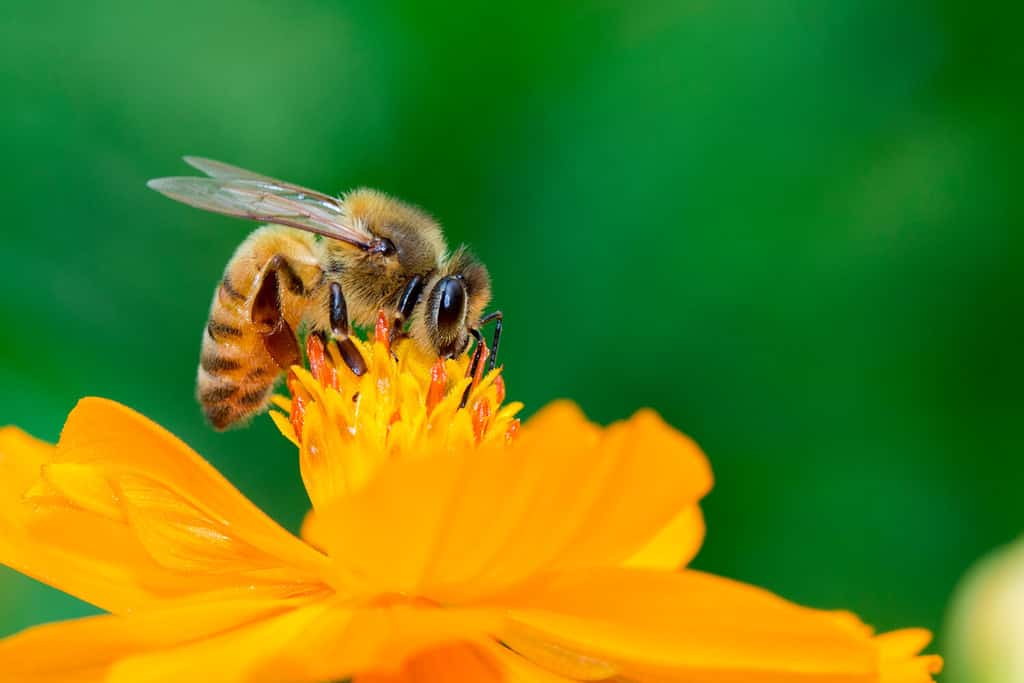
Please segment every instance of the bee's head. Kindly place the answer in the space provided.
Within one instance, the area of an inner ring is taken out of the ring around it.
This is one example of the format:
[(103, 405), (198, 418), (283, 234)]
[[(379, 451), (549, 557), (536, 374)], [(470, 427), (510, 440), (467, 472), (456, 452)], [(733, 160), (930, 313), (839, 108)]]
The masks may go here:
[(470, 329), (476, 326), (484, 309), (490, 300), (491, 293), (489, 276), (485, 267), (461, 247), (447, 262), (444, 268), (429, 280), (411, 326), (411, 333), (424, 347), (434, 349), (440, 357), (454, 357), (464, 352), (470, 343)]

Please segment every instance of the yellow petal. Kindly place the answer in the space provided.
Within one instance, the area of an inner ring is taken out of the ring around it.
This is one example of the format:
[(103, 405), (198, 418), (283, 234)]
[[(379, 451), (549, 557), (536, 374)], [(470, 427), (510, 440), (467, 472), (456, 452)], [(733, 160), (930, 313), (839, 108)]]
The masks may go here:
[(176, 683), (193, 680), (209, 680), (210, 672), (216, 672), (216, 683), (276, 683), (286, 680), (293, 683), (341, 680), (360, 674), (393, 675), (400, 672), (403, 664), (420, 653), (465, 641), (479, 640), (498, 628), (500, 621), (493, 613), (486, 611), (451, 610), (405, 605), (351, 609), (328, 602), (309, 606), (202, 641), (167, 650), (149, 653), (121, 661), (112, 670), (107, 683)]
[(3, 474), (0, 479), (0, 514), (5, 518), (23, 518), (29, 511), (22, 506), (11, 504), (15, 502), (20, 503), (23, 496), (38, 480), (42, 466), (52, 461), (54, 454), (54, 446), (31, 436), (16, 427), (5, 427), (0, 430), (0, 468)]
[(0, 641), (0, 680), (22, 683), (104, 680), (113, 663), (137, 653), (168, 648), (190, 641), (208, 638), (240, 626), (269, 618), (293, 608), (295, 604), (282, 600), (242, 600), (189, 604), (127, 616), (101, 616), (35, 627)]
[[(855, 628), (832, 613), (800, 607), (758, 588), (694, 571), (664, 572), (614, 568), (567, 573), (535, 581), (494, 597), (487, 603), (507, 607), (509, 616), (508, 639), (514, 650), (518, 642), (527, 658), (535, 648), (561, 652), (566, 663), (582, 657), (607, 663), (623, 678), (660, 681), (741, 681), (756, 683), (802, 680), (829, 683), (928, 681), (933, 659), (914, 657), (922, 641), (899, 640), (902, 649), (893, 649), (885, 636), (873, 639), (864, 628)], [(924, 676), (915, 680), (907, 672)]]
[(515, 683), (532, 679), (517, 679), (506, 676), (506, 670), (496, 659), (491, 652), (477, 645), (466, 643), (459, 643), (421, 653), (406, 662), (401, 671), (391, 674), (368, 674), (355, 677), (352, 683)]
[(407, 661), (400, 672), (392, 674), (356, 676), (352, 683), (570, 683), (580, 680), (561, 676), (542, 669), (496, 642), (486, 641), (473, 643), (461, 643), (421, 653)]
[(421, 595), (447, 603), (517, 582), (541, 571), (620, 564), (639, 551), (681, 512), (692, 507), (711, 485), (707, 462), (694, 444), (647, 410), (596, 434), (595, 438), (569, 438), (582, 419), (560, 406), (544, 428), (527, 428), (513, 446), (386, 463), (365, 489), (319, 513), (317, 525), (330, 531), (323, 539), (331, 553), (350, 575), (366, 577), (375, 590)]
[(937, 655), (916, 656), (931, 640), (931, 633), (924, 629), (906, 629), (885, 633), (876, 637), (875, 641), (881, 649), (883, 675), (880, 683), (929, 683), (934, 675), (941, 673), (943, 666), (943, 659)]
[[(326, 566), (325, 558), (280, 527), (247, 499), (209, 464), (177, 438), (147, 418), (117, 403), (102, 399), (88, 398), (82, 400), (70, 414), (58, 444), (55, 462), (94, 466), (109, 475), (116, 487), (148, 488), (146, 495), (164, 496), (164, 503), (173, 498), (194, 509), (198, 515), (230, 528), (232, 537), (288, 564), (315, 574)], [(200, 538), (206, 529), (200, 527), (196, 533)], [(159, 486), (164, 492), (156, 493)]]
[(127, 526), (99, 516), (89, 515), (70, 509), (39, 510), (23, 498), (39, 478), (41, 466), (53, 459), (56, 448), (13, 428), (0, 429), (0, 563), (109, 611), (122, 612), (159, 602), (159, 593), (169, 592), (175, 582), (153, 562), (135, 540)]
[(57, 448), (10, 428), (0, 432), (0, 562), (115, 614), (146, 608), (185, 596), (242, 584), (269, 591), (277, 582), (319, 584), (327, 559), (276, 525), (182, 443), (140, 415), (109, 401), (86, 399), (71, 413)]
[(326, 539), (329, 534), (329, 530), (325, 529), (318, 519), (315, 510), (311, 509), (307, 513), (302, 524), (300, 531), (300, 537), (307, 543), (313, 547), (322, 550), (326, 547)]
[(584, 678), (563, 676), (538, 666), (505, 646), (497, 643), (488, 643), (480, 647), (497, 662), (502, 671), (502, 681), (506, 683), (570, 683), (576, 681), (587, 680)]
[(577, 404), (570, 400), (562, 399), (551, 402), (543, 407), (522, 426), (520, 437), (538, 438), (548, 442), (552, 448), (568, 447), (575, 443), (593, 444), (601, 435), (602, 428), (588, 420)]
[(701, 546), (705, 533), (703, 514), (696, 504), (682, 511), (646, 545), (625, 562), (625, 566), (643, 568), (672, 570), (683, 567), (695, 557)]

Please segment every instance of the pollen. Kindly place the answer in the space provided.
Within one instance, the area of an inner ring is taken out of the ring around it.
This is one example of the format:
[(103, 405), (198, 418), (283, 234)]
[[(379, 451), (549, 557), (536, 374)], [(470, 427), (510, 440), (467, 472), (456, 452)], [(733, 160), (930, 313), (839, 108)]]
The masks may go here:
[(343, 362), (336, 344), (312, 333), (306, 340), (307, 367), (292, 366), (286, 385), (289, 396), (275, 395), (271, 417), (282, 434), (300, 448), (300, 468), (315, 505), (361, 487), (385, 461), (426, 457), (446, 452), (460, 452), (466, 449), (510, 445), (518, 431), (521, 402), (504, 403), (506, 391), (501, 367), (485, 372), (489, 349), (481, 342), (474, 373), (471, 353), (452, 359), (437, 358), (421, 350), (412, 340), (402, 338), (392, 343), (388, 319), (380, 315), (370, 340), (352, 339), (367, 364), (367, 372), (357, 377)]

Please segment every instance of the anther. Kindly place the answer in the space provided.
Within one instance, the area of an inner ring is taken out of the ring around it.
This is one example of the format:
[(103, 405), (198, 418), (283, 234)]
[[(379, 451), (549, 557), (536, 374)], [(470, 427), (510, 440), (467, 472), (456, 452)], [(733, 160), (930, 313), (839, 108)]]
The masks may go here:
[(490, 354), (490, 350), (485, 343), (482, 343), (480, 357), (473, 380), (473, 385), (479, 385), (483, 378), (486, 362)]
[(520, 419), (516, 418), (511, 422), (506, 430), (505, 437), (506, 443), (511, 443), (516, 437), (520, 430), (521, 423)]
[(386, 348), (390, 350), (390, 343), (391, 339), (390, 328), (390, 323), (384, 310), (379, 309), (375, 325), (375, 341), (379, 344), (383, 344)]
[(292, 397), (292, 403), (289, 418), (297, 439), (301, 444), (305, 409), (308, 396), (293, 370), (289, 370), (286, 382), (287, 387)]
[(494, 383), (496, 392), (496, 405), (500, 406), (504, 401), (506, 397), (506, 388), (503, 376), (499, 374), (495, 379)]
[(431, 378), (426, 401), (426, 405), (428, 416), (434, 409), (443, 399), (446, 393), (448, 380), (444, 358), (439, 357), (431, 368)]
[(326, 352), (325, 339), (320, 333), (312, 333), (307, 338), (306, 349), (311, 374), (322, 386), (338, 389), (338, 380), (336, 370)]
[(478, 444), (482, 440), (487, 428), (491, 413), (490, 404), (486, 399), (482, 399), (475, 402), (473, 408), (472, 423), (475, 438)]

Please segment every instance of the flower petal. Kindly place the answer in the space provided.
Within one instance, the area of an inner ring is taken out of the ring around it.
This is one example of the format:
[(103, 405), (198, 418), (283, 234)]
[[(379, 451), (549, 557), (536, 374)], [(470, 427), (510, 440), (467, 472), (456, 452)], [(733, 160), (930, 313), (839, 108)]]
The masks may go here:
[(345, 679), (359, 674), (396, 675), (407, 661), (421, 653), (457, 643), (482, 639), (499, 627), (501, 618), (489, 611), (451, 610), (406, 605), (350, 609), (336, 603), (325, 602), (301, 608), (274, 618), (203, 641), (168, 650), (145, 654), (121, 661), (112, 670), (107, 683), (177, 683), (188, 680), (207, 680), (210, 672), (215, 671), (217, 683), (275, 683), (285, 680), (295, 683)]
[(399, 672), (391, 674), (377, 674), (361, 675), (354, 678), (352, 683), (457, 683), (461, 681), (468, 683), (572, 683), (583, 679), (569, 678), (546, 671), (494, 641), (460, 643), (424, 652), (409, 659)]
[(300, 529), (300, 537), (309, 545), (322, 551), (325, 547), (325, 540), (329, 533), (318, 520), (315, 510), (310, 509), (307, 513)]
[(318, 513), (317, 526), (330, 532), (316, 534), (349, 575), (363, 578), (371, 590), (416, 594), (449, 603), (523, 580), (539, 571), (620, 564), (644, 547), (683, 510), (690, 508), (708, 490), (711, 480), (707, 462), (694, 443), (661, 421), (654, 413), (646, 410), (591, 437), (592, 431), (570, 410), (561, 406), (545, 416), (546, 428), (527, 427), (513, 446), (386, 463), (374, 480), (359, 492)]
[(497, 661), (502, 670), (502, 680), (506, 683), (570, 683), (576, 681), (587, 680), (587, 678), (562, 676), (540, 667), (503, 645), (496, 643), (490, 643), (481, 647)]
[(195, 603), (128, 616), (105, 615), (35, 627), (0, 641), (0, 680), (27, 683), (104, 680), (114, 662), (136, 653), (171, 647), (186, 642), (210, 637), (248, 623), (259, 621), (289, 610), (295, 604), (282, 600), (242, 600)]
[(105, 518), (69, 510), (40, 511), (24, 501), (24, 495), (39, 477), (40, 467), (55, 457), (55, 448), (14, 428), (0, 429), (0, 563), (109, 611), (120, 612), (152, 604), (158, 600), (156, 591), (164, 574), (135, 541), (127, 527)]
[(875, 641), (881, 649), (883, 676), (880, 683), (929, 683), (934, 675), (941, 673), (943, 666), (943, 659), (937, 655), (916, 656), (931, 640), (931, 633), (924, 629), (917, 629), (906, 629), (885, 633), (876, 637)]
[[(110, 475), (122, 494), (131, 489), (129, 506), (146, 507), (147, 498), (163, 498), (159, 505), (168, 505), (172, 499), (180, 502), (175, 512), (183, 514), (183, 506), (194, 508), (196, 514), (230, 529), (231, 537), (267, 555), (314, 574), (325, 568), (326, 558), (284, 530), (247, 499), (209, 464), (182, 442), (160, 426), (138, 413), (113, 401), (95, 398), (82, 399), (70, 414), (62, 433), (55, 462), (91, 465)], [(196, 530), (195, 542), (205, 544), (208, 539), (203, 536), (205, 525)]]
[(253, 586), (253, 590), (273, 590), (274, 583), (301, 584), (314, 591), (329, 561), (311, 547), (290, 535), (256, 508), (193, 451), (149, 420), (113, 402), (86, 398), (71, 412), (57, 448), (10, 428), (0, 432), (0, 562), (115, 614), (153, 607), (168, 600), (242, 584)]
[[(486, 604), (506, 606), (509, 616), (508, 643), (528, 657), (535, 650), (558, 651), (569, 663), (580, 657), (606, 662), (621, 676), (631, 679), (663, 681), (745, 681), (751, 683), (807, 680), (841, 683), (889, 681), (904, 683), (930, 680), (927, 672), (936, 665), (932, 658), (915, 658), (916, 648), (891, 649), (887, 635), (873, 639), (863, 626), (831, 613), (800, 607), (761, 589), (695, 571), (665, 572), (613, 568), (566, 573), (536, 580), (488, 600)], [(909, 644), (904, 638), (900, 645), (922, 646), (920, 639)]]
[(643, 568), (673, 570), (685, 566), (696, 556), (704, 539), (705, 529), (703, 514), (698, 505), (692, 505), (681, 512), (646, 545), (625, 562), (625, 566)]
[(399, 672), (391, 674), (368, 674), (355, 677), (351, 683), (513, 683), (517, 681), (533, 679), (517, 679), (506, 676), (504, 667), (487, 651), (477, 645), (466, 643), (457, 643), (418, 654), (407, 661)]

